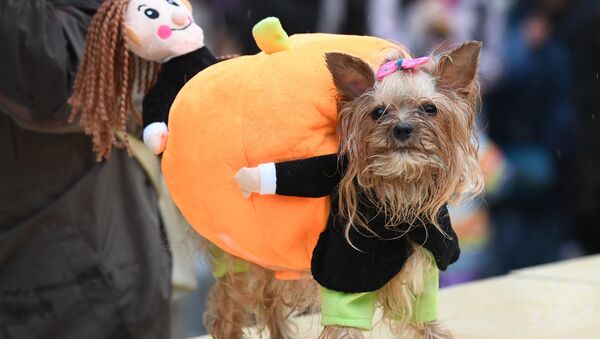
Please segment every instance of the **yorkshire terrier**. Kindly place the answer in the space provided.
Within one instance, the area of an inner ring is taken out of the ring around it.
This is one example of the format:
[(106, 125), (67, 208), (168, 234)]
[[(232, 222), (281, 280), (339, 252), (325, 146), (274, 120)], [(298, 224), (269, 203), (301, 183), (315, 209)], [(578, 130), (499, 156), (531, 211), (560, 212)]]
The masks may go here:
[[(410, 59), (402, 54), (391, 57), (375, 72), (364, 60), (341, 53), (327, 53), (325, 60), (338, 93), (339, 135), (340, 145), (337, 154), (241, 169), (235, 178), (244, 193), (256, 192), (309, 197), (332, 195), (330, 218), (313, 253), (312, 266), (313, 279), (298, 281), (277, 281), (269, 271), (219, 252), (216, 259), (226, 262), (229, 268), (213, 287), (205, 320), (210, 333), (216, 338), (241, 338), (246, 325), (257, 325), (259, 330), (268, 328), (271, 338), (290, 338), (294, 336), (288, 318), (293, 314), (312, 312), (321, 308), (325, 320), (331, 304), (317, 302), (320, 289), (322, 299), (338, 293), (364, 298), (371, 317), (375, 303), (383, 308), (384, 319), (388, 321), (395, 335), (434, 338), (452, 337), (450, 333), (437, 319), (437, 273), (458, 258), (458, 243), (447, 214), (446, 204), (455, 204), (479, 194), (482, 189), (482, 175), (478, 164), (475, 115), (479, 97), (479, 87), (476, 79), (481, 42), (468, 42), (435, 58)], [(325, 327), (319, 338), (362, 338), (361, 325), (336, 321), (323, 321)], [(272, 178), (260, 171), (270, 172)]]

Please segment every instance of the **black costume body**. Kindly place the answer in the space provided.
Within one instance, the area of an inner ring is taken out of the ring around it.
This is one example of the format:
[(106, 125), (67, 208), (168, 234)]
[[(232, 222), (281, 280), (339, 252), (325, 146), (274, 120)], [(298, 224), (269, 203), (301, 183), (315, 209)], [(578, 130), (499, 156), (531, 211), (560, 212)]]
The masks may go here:
[(321, 234), (312, 256), (311, 270), (314, 278), (323, 287), (337, 291), (351, 293), (377, 291), (401, 271), (412, 250), (411, 241), (422, 246), (431, 252), (439, 269), (444, 270), (459, 258), (460, 250), (456, 234), (452, 228), (446, 206), (440, 213), (438, 221), (443, 230), (450, 238), (445, 237), (432, 224), (418, 225), (400, 224), (386, 227), (386, 216), (364, 198), (359, 198), (358, 212), (364, 216), (370, 228), (377, 236), (367, 231), (352, 227), (349, 236), (354, 247), (348, 243), (344, 231), (347, 220), (338, 215), (339, 205), (336, 189), (347, 167), (346, 161), (338, 162), (337, 153), (305, 159), (276, 163), (276, 194), (289, 196), (308, 197), (320, 197), (331, 195), (332, 199), (330, 213), (326, 228)]
[(154, 122), (164, 122), (168, 125), (168, 117), (170, 108), (178, 93), (188, 80), (201, 71), (217, 62), (217, 60), (206, 46), (203, 47), (189, 53), (174, 58), (162, 64), (155, 84), (148, 92), (143, 101), (143, 128)]

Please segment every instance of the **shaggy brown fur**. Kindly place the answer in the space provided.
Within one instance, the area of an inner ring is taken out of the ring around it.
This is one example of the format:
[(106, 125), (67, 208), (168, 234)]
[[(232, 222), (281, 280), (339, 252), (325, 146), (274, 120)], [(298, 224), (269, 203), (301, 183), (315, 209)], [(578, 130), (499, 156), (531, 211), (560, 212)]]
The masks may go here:
[[(482, 175), (477, 160), (477, 143), (475, 125), (475, 114), (480, 90), (475, 79), (475, 74), (480, 44), (472, 43), (460, 46), (451, 53), (442, 56), (437, 63), (432, 61), (417, 72), (397, 72), (376, 83), (372, 70), (360, 59), (337, 53), (328, 54), (328, 64), (340, 93), (340, 120), (338, 130), (341, 142), (339, 153), (348, 159), (349, 167), (339, 186), (340, 214), (349, 221), (347, 227), (358, 226), (368, 227), (357, 213), (358, 191), (362, 190), (375, 206), (380, 206), (390, 224), (405, 222), (413, 225), (419, 218), (437, 225), (437, 216), (440, 209), (446, 202), (458, 203), (480, 193), (483, 187)], [(394, 128), (401, 123), (408, 124), (414, 129), (410, 139), (401, 141), (394, 137)], [(334, 64), (355, 64), (354, 69), (361, 69), (348, 81), (348, 71), (340, 70)], [(424, 108), (433, 104), (437, 110), (435, 117), (425, 113)], [(373, 119), (373, 112), (381, 107), (385, 113), (378, 119)], [(353, 95), (351, 91), (359, 91), (360, 96)]]
[[(388, 227), (403, 222), (416, 225), (419, 220), (437, 225), (437, 214), (446, 202), (457, 203), (480, 193), (482, 189), (482, 175), (478, 166), (475, 115), (479, 94), (476, 73), (481, 43), (471, 42), (462, 45), (414, 71), (399, 71), (376, 82), (373, 70), (360, 59), (340, 53), (327, 53), (326, 61), (339, 94), (339, 120), (340, 154), (348, 160), (349, 165), (337, 191), (340, 204), (340, 215), (348, 220), (346, 231), (353, 227), (361, 227), (369, 231), (368, 222), (357, 213), (359, 191), (366, 195), (374, 206), (379, 206), (389, 222)], [(284, 321), (305, 300), (291, 282), (276, 282), (271, 273), (255, 266), (248, 272), (229, 276), (220, 280), (214, 288), (207, 317), (210, 333), (217, 338), (240, 338), (244, 326), (250, 323), (248, 313), (255, 314), (259, 328), (269, 327), (272, 338), (288, 338), (290, 332)], [(384, 320), (398, 337), (451, 338), (450, 332), (438, 321), (422, 324), (410, 323), (415, 297), (424, 290), (425, 272), (435, 264), (421, 247), (411, 244), (415, 249), (402, 270), (378, 292), (378, 302), (383, 309)], [(319, 338), (363, 338), (362, 331), (353, 328), (330, 326), (324, 329)], [(396, 126), (411, 126), (411, 134), (400, 139)], [(407, 56), (400, 50), (397, 55)]]
[[(256, 265), (250, 264), (250, 268), (247, 272), (237, 273), (229, 272), (223, 277), (218, 279), (210, 292), (207, 309), (204, 315), (204, 322), (210, 334), (217, 339), (235, 339), (244, 337), (244, 327), (255, 326), (259, 332), (268, 332), (271, 338), (294, 338), (295, 330), (288, 319), (296, 314), (313, 313), (318, 312), (318, 286), (314, 280), (283, 281), (275, 279), (273, 272)], [(224, 253), (230, 262), (241, 260)]]
[(318, 338), (319, 339), (363, 339), (364, 336), (361, 330), (353, 328), (336, 326), (328, 326), (323, 329)]

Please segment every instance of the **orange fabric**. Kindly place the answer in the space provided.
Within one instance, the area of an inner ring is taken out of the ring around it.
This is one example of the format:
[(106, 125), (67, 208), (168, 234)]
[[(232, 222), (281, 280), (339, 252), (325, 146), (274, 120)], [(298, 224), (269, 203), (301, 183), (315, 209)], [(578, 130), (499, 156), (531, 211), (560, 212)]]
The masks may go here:
[(289, 160), (337, 152), (338, 142), (335, 132), (337, 121), (335, 90), (324, 60), (325, 52), (343, 52), (357, 56), (376, 65), (382, 62), (389, 50), (402, 48), (392, 43), (378, 38), (321, 34), (304, 34), (290, 37), (293, 49), (268, 55), (264, 53), (240, 57), (219, 63), (198, 74), (181, 90), (171, 109), (169, 123), (169, 137), (162, 164), (166, 182), (176, 204), (193, 227), (203, 236), (229, 253), (278, 272), (279, 277), (289, 279), (309, 270), (312, 251), (327, 219), (329, 206), (329, 198), (312, 199), (277, 196), (260, 196), (255, 194), (249, 199), (244, 198), (234, 179), (235, 173), (244, 166), (255, 166), (264, 162)]

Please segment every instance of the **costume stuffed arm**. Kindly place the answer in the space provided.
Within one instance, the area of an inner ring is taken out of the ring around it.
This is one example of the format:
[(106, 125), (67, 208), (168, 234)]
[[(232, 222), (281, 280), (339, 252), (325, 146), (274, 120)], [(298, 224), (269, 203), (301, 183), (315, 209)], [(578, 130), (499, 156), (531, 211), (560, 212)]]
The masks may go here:
[[(303, 159), (274, 163), (260, 164), (257, 168), (259, 172), (259, 194), (274, 194), (287, 196), (308, 197), (320, 197), (333, 194), (345, 170), (346, 162), (339, 160), (337, 154), (331, 154)], [(432, 223), (426, 223), (418, 227), (412, 227), (407, 236), (410, 240), (431, 252), (437, 266), (440, 270), (445, 271), (449, 265), (457, 261), (460, 254), (460, 248), (457, 236), (452, 227), (447, 207), (445, 205), (440, 211), (438, 217), (438, 223), (443, 233), (438, 230)], [(396, 238), (398, 232), (381, 227), (376, 230), (382, 238)], [(406, 225), (398, 225), (402, 229), (407, 229)]]
[(338, 158), (336, 154), (331, 154), (304, 159), (274, 163), (260, 164), (258, 168), (260, 175), (260, 194), (274, 194), (287, 196), (308, 197), (322, 197), (331, 195), (341, 178), (342, 169), (338, 167)]

